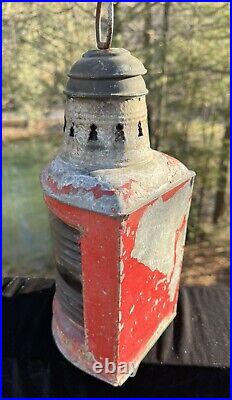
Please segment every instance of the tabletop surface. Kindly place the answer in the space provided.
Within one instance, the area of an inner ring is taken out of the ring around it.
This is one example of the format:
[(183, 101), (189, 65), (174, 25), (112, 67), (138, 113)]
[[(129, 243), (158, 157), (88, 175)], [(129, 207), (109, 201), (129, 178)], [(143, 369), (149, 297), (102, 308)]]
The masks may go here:
[(229, 290), (224, 286), (198, 287), (181, 287), (176, 318), (152, 348), (141, 364), (135, 377), (130, 379), (121, 387), (115, 388), (88, 375), (73, 366), (65, 360), (56, 347), (51, 334), (52, 302), (56, 284), (50, 279), (17, 277), (15, 278), (4, 278), (3, 283), (3, 393), (5, 397), (118, 397), (173, 397), (178, 396), (187, 397), (212, 396), (225, 397), (229, 395)]

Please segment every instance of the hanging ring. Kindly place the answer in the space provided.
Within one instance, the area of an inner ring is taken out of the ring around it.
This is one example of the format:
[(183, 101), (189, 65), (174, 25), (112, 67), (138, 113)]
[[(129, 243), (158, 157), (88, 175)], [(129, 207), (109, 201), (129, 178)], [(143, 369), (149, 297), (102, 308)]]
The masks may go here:
[(107, 29), (106, 39), (104, 43), (101, 39), (101, 12), (102, 2), (97, 2), (96, 15), (96, 40), (98, 49), (109, 49), (111, 45), (112, 42), (114, 18), (114, 3), (112, 2), (109, 3), (108, 8)]

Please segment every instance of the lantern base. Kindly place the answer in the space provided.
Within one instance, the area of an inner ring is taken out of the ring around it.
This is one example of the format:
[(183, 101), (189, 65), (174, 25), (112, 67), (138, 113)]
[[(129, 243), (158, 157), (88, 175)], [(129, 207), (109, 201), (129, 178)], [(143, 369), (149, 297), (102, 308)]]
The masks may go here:
[(176, 312), (163, 320), (154, 334), (147, 343), (145, 347), (139, 353), (134, 360), (131, 360), (130, 365), (134, 366), (129, 372), (119, 373), (104, 372), (98, 373), (94, 372), (94, 363), (100, 360), (95, 360), (93, 354), (88, 349), (85, 343), (84, 329), (80, 327), (68, 317), (64, 313), (61, 306), (55, 296), (53, 303), (53, 310), (52, 331), (55, 342), (59, 350), (66, 359), (81, 370), (97, 378), (114, 386), (120, 386), (132, 375), (134, 376), (140, 364), (140, 363), (149, 351), (176, 316)]

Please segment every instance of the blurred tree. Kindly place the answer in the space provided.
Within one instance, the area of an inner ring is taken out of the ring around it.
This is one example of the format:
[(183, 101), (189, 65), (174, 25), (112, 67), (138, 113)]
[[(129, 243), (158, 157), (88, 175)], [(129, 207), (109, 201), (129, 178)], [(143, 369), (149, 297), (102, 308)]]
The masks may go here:
[(222, 140), (221, 148), (220, 157), (218, 165), (218, 176), (217, 183), (216, 198), (213, 216), (213, 221), (215, 224), (218, 223), (220, 217), (224, 214), (225, 210), (227, 178), (228, 173), (229, 161), (229, 141), (230, 135), (229, 112), (229, 105), (228, 102), (225, 111), (225, 123), (224, 134)]
[[(90, 3), (38, 3), (34, 2), (24, 3), (3, 3), (3, 110), (15, 110), (19, 112), (26, 112), (30, 118), (45, 112), (62, 104), (62, 94), (66, 79), (66, 75), (75, 59), (79, 57), (91, 41), (94, 45), (94, 11)], [(92, 22), (92, 29), (87, 29), (88, 24)]]

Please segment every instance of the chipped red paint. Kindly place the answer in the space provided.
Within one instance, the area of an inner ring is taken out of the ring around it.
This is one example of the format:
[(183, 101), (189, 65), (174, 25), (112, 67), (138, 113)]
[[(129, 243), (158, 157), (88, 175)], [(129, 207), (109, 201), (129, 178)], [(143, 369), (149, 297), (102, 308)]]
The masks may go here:
[(50, 178), (47, 178), (47, 184), (50, 188), (55, 194), (73, 194), (77, 192), (77, 191), (71, 184), (66, 186), (64, 186), (61, 188), (59, 188), (56, 182)]
[[(182, 234), (184, 234), (185, 231), (187, 226), (187, 219), (186, 215), (184, 215), (180, 226), (176, 231), (175, 236), (174, 248), (173, 267), (170, 277), (170, 282), (174, 274), (174, 272), (177, 266), (176, 267), (177, 261), (177, 250), (180, 239)], [(179, 284), (178, 284), (175, 291), (173, 303), (174, 305), (174, 307), (176, 307), (179, 293)], [(182, 252), (184, 249), (185, 248), (182, 248)]]
[[(119, 334), (119, 362), (128, 362), (135, 359), (138, 355), (146, 346), (149, 340), (159, 327), (160, 323), (169, 318), (175, 311), (178, 292), (177, 288), (173, 301), (170, 301), (169, 290), (169, 285), (173, 275), (176, 264), (176, 255), (178, 242), (181, 235), (186, 227), (187, 218), (184, 214), (181, 225), (174, 233), (175, 237), (174, 248), (169, 250), (173, 252), (173, 269), (170, 276), (161, 273), (158, 269), (152, 272), (148, 267), (131, 256), (132, 251), (134, 247), (136, 235), (141, 218), (150, 205), (154, 205), (155, 201), (153, 201), (132, 214), (129, 217), (124, 224), (124, 228), (122, 234), (122, 251), (123, 279), (121, 285), (121, 306), (120, 310), (122, 314), (121, 324), (122, 328)], [(185, 186), (186, 182), (169, 191), (166, 196), (162, 196), (163, 201), (167, 201)], [(131, 234), (127, 234), (129, 228)]]
[[(55, 296), (53, 303), (53, 316), (52, 325), (53, 333), (55, 336), (56, 344), (60, 350), (70, 362), (79, 367), (83, 370), (94, 376), (93, 364), (94, 362), (94, 358), (90, 356), (86, 347), (85, 342), (85, 337), (82, 332), (79, 331), (77, 326), (73, 323), (71, 319), (67, 318)], [(116, 374), (108, 373), (108, 374), (103, 372), (100, 376), (100, 378), (114, 385), (120, 377)], [(96, 374), (95, 376), (99, 378), (99, 375)]]
[[(81, 240), (84, 310), (85, 325), (84, 340), (71, 324), (60, 311), (60, 305), (54, 299), (54, 313), (53, 330), (56, 336), (56, 342), (68, 359), (85, 370), (91, 373), (93, 359), (100, 361), (106, 359), (117, 362), (135, 362), (143, 357), (143, 352), (162, 325), (173, 318), (175, 314), (178, 295), (178, 281), (174, 288), (174, 295), (172, 301), (170, 297), (170, 285), (176, 269), (179, 277), (181, 240), (186, 228), (187, 216), (183, 214), (180, 225), (173, 233), (174, 241), (172, 252), (173, 267), (170, 273), (165, 274), (157, 268), (153, 270), (132, 256), (140, 221), (150, 206), (160, 205), (161, 200), (165, 203), (172, 199), (179, 191), (183, 189), (188, 181), (185, 181), (162, 196), (151, 201), (125, 218), (113, 218), (64, 204), (46, 195), (45, 200), (51, 212), (67, 224), (80, 229), (82, 233)], [(114, 383), (119, 381), (119, 376), (107, 376), (103, 374), (101, 378)], [(89, 359), (87, 354), (92, 354)], [(177, 253), (179, 258), (177, 262)]]
[(81, 237), (82, 258), (84, 311), (88, 347), (96, 359), (108, 358), (113, 362), (116, 358), (116, 346), (118, 319), (118, 290), (119, 273), (117, 267), (119, 260), (119, 242), (120, 220), (109, 218), (103, 215), (83, 210), (61, 203), (45, 195), (45, 201), (52, 212), (65, 223), (71, 226), (79, 228), (84, 231)]
[[(125, 275), (121, 287), (121, 311), (123, 317), (121, 321), (123, 328), (119, 334), (119, 362), (128, 362), (136, 357), (137, 354), (144, 346), (158, 327), (164, 316), (173, 312), (173, 305), (166, 301), (168, 296), (166, 287), (166, 276), (157, 270), (153, 272), (146, 266), (131, 256), (140, 219), (148, 206), (144, 206), (139, 210), (130, 215), (125, 225), (122, 235), (123, 251), (122, 262), (124, 266), (123, 273)], [(127, 236), (126, 233), (128, 227), (136, 234)], [(155, 307), (154, 304), (158, 297), (161, 301)], [(134, 306), (133, 313), (131, 311)]]
[(89, 189), (87, 189), (83, 187), (78, 187), (76, 188), (71, 185), (67, 185), (60, 188), (58, 186), (56, 182), (49, 178), (48, 177), (47, 182), (47, 183), (51, 190), (56, 194), (74, 194), (78, 192), (79, 191), (88, 192), (92, 192), (94, 196), (95, 199), (99, 199), (103, 196), (111, 196), (115, 195), (115, 191), (102, 189), (100, 183), (95, 186)]
[[(177, 256), (177, 246), (180, 236), (181, 235), (183, 231), (186, 226), (187, 220), (186, 215), (184, 215), (182, 221), (181, 225), (177, 230), (175, 236), (174, 254), (174, 258), (173, 262), (175, 268)], [(172, 273), (173, 275), (173, 272)], [(172, 278), (172, 275), (171, 276)]]
[(133, 193), (132, 188), (132, 184), (137, 181), (130, 179), (129, 181), (124, 184), (120, 187), (120, 192), (122, 188), (122, 195), (124, 200), (126, 201), (131, 197)]
[(174, 196), (174, 194), (184, 187), (188, 181), (187, 179), (186, 181), (185, 181), (169, 191), (163, 195), (162, 194), (162, 199), (164, 202), (169, 200), (170, 198)]
[(92, 192), (95, 198), (96, 199), (97, 199), (103, 196), (111, 196), (115, 195), (115, 192), (112, 190), (103, 190), (100, 185), (100, 184), (95, 185), (97, 186), (90, 188), (92, 189), (85, 189), (87, 193), (88, 192)]

